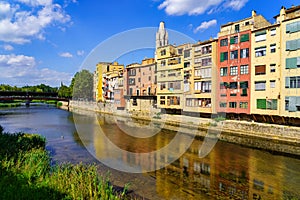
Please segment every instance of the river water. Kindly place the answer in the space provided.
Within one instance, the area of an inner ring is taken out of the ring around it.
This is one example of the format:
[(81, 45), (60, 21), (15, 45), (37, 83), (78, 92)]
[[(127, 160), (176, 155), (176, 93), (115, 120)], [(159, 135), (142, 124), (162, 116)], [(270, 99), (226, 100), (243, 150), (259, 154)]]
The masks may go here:
[[(272, 154), (268, 152), (257, 150), (219, 141), (208, 155), (203, 158), (199, 158), (199, 149), (203, 141), (195, 138), (185, 153), (169, 165), (157, 170), (161, 164), (160, 155), (144, 157), (132, 156), (155, 151), (169, 144), (175, 137), (176, 131), (160, 129), (157, 134), (149, 139), (142, 138), (137, 139), (132, 136), (128, 136), (128, 132), (134, 133), (147, 132), (142, 123), (136, 127), (125, 119), (117, 119), (113, 116), (93, 113), (76, 114), (45, 105), (41, 106), (24, 107), (5, 109), (0, 109), (0, 125), (4, 127), (6, 132), (17, 132), (38, 133), (47, 138), (47, 149), (51, 154), (54, 163), (70, 162), (75, 163), (96, 163), (99, 167), (101, 173), (105, 174), (109, 172), (113, 185), (122, 187), (126, 183), (130, 183), (130, 194), (146, 199), (300, 199), (300, 160), (292, 157)], [(129, 173), (130, 170), (147, 166), (147, 171), (157, 169), (151, 172), (137, 173)], [(124, 152), (119, 152), (111, 148), (108, 141), (103, 139), (103, 134)], [(121, 166), (123, 170), (115, 170)], [(127, 169), (123, 166), (132, 167)]]

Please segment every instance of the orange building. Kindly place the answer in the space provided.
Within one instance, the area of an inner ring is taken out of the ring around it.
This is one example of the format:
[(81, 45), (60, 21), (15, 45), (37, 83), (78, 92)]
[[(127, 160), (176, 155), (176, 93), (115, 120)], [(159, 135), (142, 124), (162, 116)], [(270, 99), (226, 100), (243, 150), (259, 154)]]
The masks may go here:
[(250, 114), (250, 103), (251, 69), (251, 31), (271, 24), (261, 15), (257, 15), (254, 10), (251, 17), (235, 22), (231, 22), (222, 26), (218, 36), (218, 57), (219, 55), (217, 71), (218, 75), (217, 94), (216, 96), (218, 104), (216, 107), (217, 112), (236, 113), (240, 114), (241, 113)]

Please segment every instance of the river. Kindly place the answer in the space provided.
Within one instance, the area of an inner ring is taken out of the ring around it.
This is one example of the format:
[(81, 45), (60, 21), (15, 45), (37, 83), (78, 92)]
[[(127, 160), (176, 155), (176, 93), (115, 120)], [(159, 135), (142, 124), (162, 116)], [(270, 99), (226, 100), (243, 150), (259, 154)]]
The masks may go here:
[[(122, 187), (126, 183), (130, 183), (130, 193), (145, 199), (300, 199), (300, 160), (289, 156), (275, 155), (265, 151), (243, 147), (239, 145), (218, 141), (210, 153), (203, 158), (199, 158), (199, 149), (203, 141), (194, 138), (190, 146), (183, 155), (170, 164), (158, 169), (161, 163), (158, 158), (164, 155), (148, 156), (146, 160), (142, 155), (148, 152), (153, 152), (169, 144), (176, 136), (177, 132), (163, 129), (159, 129), (155, 135), (147, 139), (143, 138), (137, 139), (127, 134), (129, 132), (137, 134), (141, 132), (147, 133), (148, 126), (143, 129), (144, 123), (138, 127), (134, 127), (134, 123), (130, 123), (125, 119), (117, 119), (111, 115), (107, 115), (91, 113), (83, 114), (75, 114), (50, 106), (49, 105), (0, 109), (0, 125), (4, 127), (6, 132), (15, 132), (38, 133), (47, 138), (47, 149), (51, 154), (54, 163), (70, 162), (75, 163), (97, 163), (102, 174), (109, 172), (114, 185)], [(124, 152), (119, 152), (113, 149), (103, 137), (103, 134)], [(147, 166), (143, 173), (129, 173), (139, 167), (143, 169)], [(184, 138), (180, 142), (185, 143)], [(147, 172), (152, 169), (156, 171)], [(118, 170), (122, 166), (122, 171)], [(140, 155), (134, 157), (131, 155)]]

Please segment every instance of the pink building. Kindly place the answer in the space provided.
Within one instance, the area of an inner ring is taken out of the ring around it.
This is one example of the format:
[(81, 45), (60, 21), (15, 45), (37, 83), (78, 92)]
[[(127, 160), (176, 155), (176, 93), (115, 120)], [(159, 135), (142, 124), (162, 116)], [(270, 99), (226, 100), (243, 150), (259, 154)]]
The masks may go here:
[(157, 83), (156, 85), (157, 80), (156, 75), (156, 63), (154, 58), (147, 59), (143, 59), (142, 64), (134, 63), (126, 66), (124, 77), (124, 94), (126, 101), (126, 110), (144, 110), (156, 105), (156, 89)]

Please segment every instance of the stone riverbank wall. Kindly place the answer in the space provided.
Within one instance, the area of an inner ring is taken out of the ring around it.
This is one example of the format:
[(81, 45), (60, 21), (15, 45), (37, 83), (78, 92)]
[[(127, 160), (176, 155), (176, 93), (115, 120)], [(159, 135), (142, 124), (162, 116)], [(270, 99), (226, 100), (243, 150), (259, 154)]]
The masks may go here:
[(285, 154), (289, 154), (300, 158), (300, 127), (285, 126), (281, 125), (252, 122), (231, 120), (217, 121), (214, 119), (191, 117), (190, 116), (162, 114), (157, 110), (152, 111), (154, 112), (149, 113), (137, 111), (133, 112), (122, 111), (114, 109), (112, 104), (107, 103), (105, 104), (101, 104), (93, 102), (81, 102), (71, 101), (70, 106), (71, 110), (81, 109), (85, 110), (94, 111), (99, 113), (110, 114), (114, 118), (120, 121), (129, 122), (137, 126), (141, 123), (150, 121), (161, 128), (176, 131), (180, 130), (188, 134), (192, 134), (197, 137), (202, 138), (211, 136), (215, 133), (219, 138), (219, 140), (242, 145), (249, 147), (267, 150), (274, 153)]

